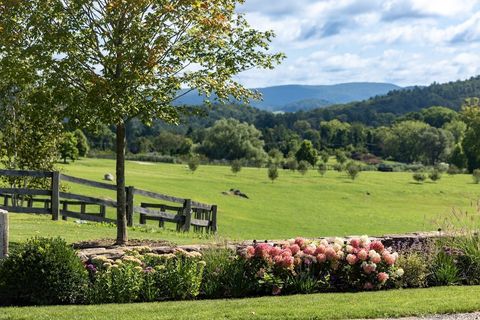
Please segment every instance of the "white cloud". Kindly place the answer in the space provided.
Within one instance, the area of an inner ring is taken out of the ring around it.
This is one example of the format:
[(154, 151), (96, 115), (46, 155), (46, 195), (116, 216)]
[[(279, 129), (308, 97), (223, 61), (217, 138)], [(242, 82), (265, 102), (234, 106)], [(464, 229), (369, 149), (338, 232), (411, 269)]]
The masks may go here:
[(474, 0), (321, 0), (315, 1), (311, 0), (249, 0), (242, 9), (247, 13), (247, 18), (254, 27), (264, 30), (272, 29), (278, 34), (272, 45), (273, 50), (286, 52), (288, 59), (274, 71), (250, 71), (238, 76), (242, 83), (252, 87), (290, 83), (321, 84), (354, 81), (383, 81), (394, 82), (401, 85), (428, 84), (434, 81), (440, 82), (466, 78), (476, 75), (480, 72), (480, 56), (475, 53), (480, 51), (480, 1)]

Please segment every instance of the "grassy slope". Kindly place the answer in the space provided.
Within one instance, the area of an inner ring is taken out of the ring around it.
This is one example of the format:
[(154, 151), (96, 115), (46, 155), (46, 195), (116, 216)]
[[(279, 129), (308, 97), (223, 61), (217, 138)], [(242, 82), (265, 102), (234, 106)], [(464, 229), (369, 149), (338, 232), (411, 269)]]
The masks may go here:
[(10, 308), (0, 309), (0, 319), (89, 319), (192, 319), (194, 314), (194, 319), (331, 319), (396, 317), (440, 313), (471, 312), (480, 310), (480, 287), (441, 287), (426, 289), (398, 290), (379, 292), (301, 295), (282, 297), (269, 297), (235, 300), (213, 300), (182, 302), (172, 302), (98, 306), (66, 306), (44, 307)]
[[(470, 176), (465, 175), (451, 176), (446, 175), (437, 183), (426, 183), (422, 185), (413, 183), (410, 173), (393, 173), (363, 172), (354, 183), (343, 174), (329, 171), (323, 179), (316, 171), (309, 171), (306, 176), (281, 170), (279, 179), (272, 184), (267, 178), (266, 169), (245, 168), (236, 176), (231, 173), (228, 167), (214, 166), (202, 166), (193, 175), (182, 165), (160, 164), (147, 164), (127, 162), (127, 185), (219, 205), (219, 236), (235, 239), (291, 238), (299, 235), (307, 237), (361, 234), (374, 235), (436, 229), (435, 218), (450, 211), (452, 207), (467, 207), (480, 196), (480, 185), (473, 184)], [(59, 223), (61, 231), (46, 219), (32, 219), (12, 216), (12, 241), (24, 239), (18, 232), (26, 236), (37, 233), (50, 235), (55, 234), (69, 238), (79, 237), (83, 239), (113, 236), (115, 232), (114, 228), (98, 227)], [(105, 173), (114, 171), (114, 162), (109, 160), (86, 159), (63, 167), (65, 173), (84, 178), (100, 181)], [(176, 234), (169, 232), (133, 232), (132, 237), (177, 239)], [(237, 188), (248, 195), (250, 200), (222, 195), (221, 191)], [(72, 184), (70, 191), (99, 196), (98, 190)], [(198, 242), (196, 236), (179, 236), (179, 242)], [(114, 192), (102, 191), (102, 196), (114, 198)]]
[[(465, 175), (457, 176), (444, 176), (440, 183), (413, 184), (410, 173), (393, 173), (363, 172), (355, 182), (350, 181), (344, 174), (329, 171), (323, 179), (316, 171), (311, 171), (305, 176), (287, 171), (282, 171), (278, 180), (273, 184), (267, 180), (266, 169), (245, 168), (236, 176), (231, 173), (228, 167), (201, 166), (195, 174), (191, 174), (183, 165), (155, 164), (141, 164), (130, 161), (127, 165), (127, 184), (146, 189), (219, 205), (219, 231), (221, 235), (236, 238), (286, 238), (300, 235), (304, 236), (364, 234), (378, 235), (388, 233), (415, 231), (434, 228), (432, 221), (436, 215), (447, 212), (453, 207), (465, 207), (480, 196), (480, 186), (472, 183), (471, 177)], [(91, 179), (101, 179), (106, 172), (114, 172), (114, 162), (107, 160), (96, 160), (88, 159), (65, 167), (66, 173)], [(221, 191), (237, 188), (249, 196), (249, 200), (222, 195)], [(92, 192), (81, 187), (72, 191)]]

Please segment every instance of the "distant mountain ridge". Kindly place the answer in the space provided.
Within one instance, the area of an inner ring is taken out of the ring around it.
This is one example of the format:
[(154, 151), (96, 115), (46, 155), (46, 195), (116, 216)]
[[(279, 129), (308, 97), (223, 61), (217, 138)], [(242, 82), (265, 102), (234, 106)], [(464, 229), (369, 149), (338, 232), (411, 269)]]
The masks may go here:
[[(302, 110), (308, 110), (326, 107), (337, 104), (344, 104), (368, 99), (377, 96), (384, 95), (393, 90), (403, 89), (395, 84), (387, 83), (361, 82), (354, 82), (331, 85), (285, 85), (253, 89), (259, 91), (262, 95), (263, 101), (252, 100), (250, 105), (261, 110), (272, 111), (294, 112)], [(192, 91), (178, 100), (177, 104), (196, 105), (200, 105), (203, 101), (203, 97), (199, 95), (197, 91)]]

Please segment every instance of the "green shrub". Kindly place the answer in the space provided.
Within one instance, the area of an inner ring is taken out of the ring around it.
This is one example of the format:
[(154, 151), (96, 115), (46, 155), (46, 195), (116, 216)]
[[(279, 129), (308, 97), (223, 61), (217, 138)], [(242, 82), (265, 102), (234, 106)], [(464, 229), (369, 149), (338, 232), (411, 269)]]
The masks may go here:
[(341, 164), (337, 163), (333, 165), (333, 169), (337, 171), (338, 172), (342, 172), (344, 170), (344, 166)]
[(296, 171), (298, 168), (298, 161), (294, 158), (288, 158), (286, 162), (286, 168), (287, 168), (292, 171)]
[(324, 176), (326, 174), (327, 170), (327, 164), (322, 162), (323, 163), (318, 164), (318, 171), (321, 176)]
[(355, 180), (358, 176), (361, 170), (360, 171), (360, 166), (359, 166), (353, 162), (349, 162), (351, 163), (347, 164), (346, 169), (348, 176), (353, 180)]
[(303, 175), (305, 175), (308, 171), (309, 167), (309, 163), (307, 161), (303, 161), (303, 160), (299, 162), (298, 167), (298, 171)]
[(272, 183), (277, 179), (279, 175), (277, 166), (273, 164), (269, 166), (268, 171), (268, 176)]
[(473, 172), (473, 179), (475, 184), (480, 184), (480, 169), (475, 169)]
[(236, 174), (241, 171), (242, 167), (242, 161), (237, 159), (238, 160), (233, 160), (231, 163), (231, 169), (232, 173)]
[(452, 164), (453, 165), (450, 165), (447, 171), (447, 174), (452, 175), (456, 175), (462, 173), (462, 170), (460, 169), (456, 166)]
[(198, 156), (190, 156), (188, 160), (188, 166), (189, 170), (193, 173), (197, 170), (200, 164), (200, 161)]
[(441, 250), (437, 255), (433, 263), (432, 272), (432, 281), (434, 285), (456, 285), (461, 282), (460, 271), (456, 264), (453, 256), (446, 253)]
[(82, 302), (88, 279), (84, 266), (74, 251), (64, 240), (57, 238), (53, 239), (45, 238), (32, 238), (22, 245), (5, 260), (0, 268), (0, 303), (11, 304), (46, 305), (51, 304), (65, 304)]
[(426, 176), (425, 174), (420, 172), (417, 172), (413, 174), (413, 179), (418, 183), (422, 183), (426, 180)]
[(427, 281), (429, 274), (429, 265), (427, 260), (422, 254), (415, 252), (408, 252), (399, 256), (396, 265), (404, 270), (404, 275), (400, 278), (399, 283), (399, 287), (410, 288), (419, 288), (427, 286)]
[(430, 172), (429, 177), (430, 180), (434, 182), (435, 182), (440, 180), (442, 176), (441, 172), (437, 170), (433, 170), (435, 171)]

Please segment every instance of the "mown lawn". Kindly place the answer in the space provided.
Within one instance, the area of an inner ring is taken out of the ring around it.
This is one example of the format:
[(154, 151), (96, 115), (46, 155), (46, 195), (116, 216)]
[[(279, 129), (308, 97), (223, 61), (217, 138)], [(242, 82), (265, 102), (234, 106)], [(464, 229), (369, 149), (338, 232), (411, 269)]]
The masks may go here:
[[(480, 197), (480, 185), (473, 184), (469, 175), (443, 176), (439, 182), (419, 184), (413, 182), (411, 173), (396, 173), (362, 172), (357, 180), (353, 182), (343, 173), (329, 171), (324, 178), (312, 170), (304, 176), (296, 172), (282, 170), (278, 180), (272, 183), (268, 180), (266, 169), (244, 168), (236, 175), (232, 174), (229, 167), (219, 166), (202, 166), (193, 174), (183, 165), (127, 162), (127, 184), (139, 188), (219, 205), (219, 230), (218, 237), (236, 240), (245, 239), (273, 239), (297, 237), (338, 236), (360, 234), (378, 235), (438, 229), (438, 216), (449, 213), (453, 207), (467, 208)], [(34, 234), (63, 236), (69, 240), (105, 237), (114, 237), (115, 228), (59, 222), (52, 224), (48, 219), (12, 216), (12, 241), (21, 241)], [(114, 160), (84, 159), (62, 167), (66, 174), (101, 181), (105, 173), (114, 173)], [(149, 227), (148, 230), (131, 232), (132, 237), (174, 240), (178, 242), (198, 242), (198, 236), (177, 235), (172, 232), (162, 232)], [(70, 184), (72, 192), (111, 198), (115, 197), (113, 192), (106, 191)], [(248, 195), (250, 199), (222, 195), (221, 193), (232, 188), (239, 189)], [(110, 210), (109, 215), (114, 218), (114, 212)], [(137, 203), (146, 199), (136, 198)]]
[(397, 290), (377, 292), (323, 294), (289, 296), (283, 297), (269, 297), (233, 300), (211, 300), (180, 302), (173, 302), (84, 306), (65, 306), (10, 308), (0, 308), (0, 319), (34, 319), (38, 320), (47, 319), (144, 319), (148, 320), (155, 319), (272, 319), (347, 319), (416, 316), (440, 313), (451, 313), (480, 311), (480, 287), (444, 287), (424, 289)]

